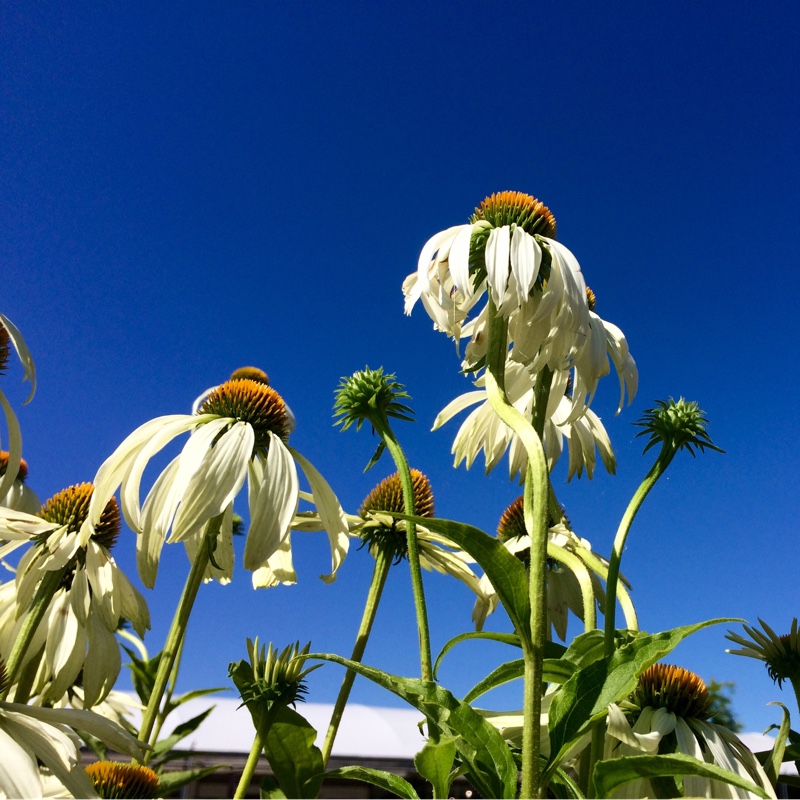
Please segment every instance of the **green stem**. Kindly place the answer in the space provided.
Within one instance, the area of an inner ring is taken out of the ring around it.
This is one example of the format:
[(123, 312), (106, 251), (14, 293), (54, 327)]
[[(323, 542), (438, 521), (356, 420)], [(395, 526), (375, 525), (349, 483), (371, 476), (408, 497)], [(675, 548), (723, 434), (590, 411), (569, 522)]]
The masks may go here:
[(548, 511), (550, 490), (549, 473), (541, 437), (545, 422), (547, 402), (551, 383), (551, 373), (547, 368), (538, 375), (534, 393), (534, 421), (532, 425), (510, 402), (506, 394), (504, 381), (507, 353), (507, 321), (499, 314), (490, 295), (487, 308), (487, 324), (488, 334), (485, 381), (488, 400), (501, 420), (511, 428), (525, 447), (528, 459), (523, 498), (525, 524), (531, 538), (529, 581), (530, 621), (530, 639), (519, 631), (523, 643), (524, 681), (523, 731), (521, 789), (521, 797), (541, 797), (542, 789), (540, 734), (544, 647), (546, 636), (546, 564), (548, 533)]
[[(69, 567), (58, 570), (46, 571), (40, 583), (23, 624), (18, 634), (11, 652), (6, 663), (7, 685), (2, 694), (2, 700), (6, 697), (10, 688), (17, 680), (27, 651), (44, 616)], [(15, 698), (19, 702), (25, 702), (25, 699)]]
[[(410, 569), (419, 636), (421, 671), (421, 678), (426, 681), (431, 681), (433, 673), (429, 627), (423, 586), (418, 543), (416, 535), (416, 524), (409, 519), (406, 524), (408, 551), (408, 560)], [(397, 468), (403, 490), (405, 514), (412, 517), (416, 513), (412, 479), (406, 458), (385, 417), (376, 415), (371, 421), (376, 431), (381, 437), (393, 459)]]
[[(352, 661), (360, 662), (363, 657), (375, 618), (377, 610), (391, 563), (391, 557), (385, 548), (378, 546), (372, 579), (361, 622), (351, 656)], [(356, 675), (355, 671), (347, 670), (336, 701), (322, 750), (323, 765), (327, 766), (345, 707)]]
[[(646, 475), (628, 505), (617, 530), (609, 563), (606, 581), (606, 593), (604, 611), (604, 656), (607, 661), (613, 656), (616, 648), (615, 633), (616, 629), (615, 624), (618, 585), (621, 560), (627, 537), (634, 519), (645, 499), (653, 487), (666, 470), (675, 454), (675, 450), (665, 444), (656, 461)], [(595, 789), (593, 781), (594, 766), (603, 756), (606, 728), (605, 720), (601, 720), (593, 730), (589, 771), (590, 779), (587, 796), (593, 796)]]
[(261, 755), (263, 744), (263, 739), (257, 727), (254, 740), (246, 763), (234, 794), (234, 800), (238, 800), (245, 797), (249, 786)]
[(664, 447), (632, 498), (622, 518), (615, 537), (609, 562), (604, 613), (604, 653), (606, 658), (610, 658), (615, 649), (615, 620), (617, 597), (617, 589), (621, 560), (630, 527), (644, 500), (658, 480), (664, 473), (675, 454), (674, 449)]
[(185, 642), (185, 636), (181, 641), (178, 650), (171, 672), (165, 692), (163, 703), (160, 704), (153, 732), (151, 736), (152, 744), (155, 744), (159, 739), (161, 731), (168, 715), (169, 715), (171, 702), (175, 689)]
[[(208, 522), (201, 545), (198, 549), (172, 622), (160, 660), (153, 687), (143, 718), (139, 734), (139, 740), (150, 744), (151, 735), (172, 670), (185, 635), (189, 617), (219, 532), (222, 520), (222, 514)], [(149, 752), (144, 759), (145, 765), (149, 759)]]

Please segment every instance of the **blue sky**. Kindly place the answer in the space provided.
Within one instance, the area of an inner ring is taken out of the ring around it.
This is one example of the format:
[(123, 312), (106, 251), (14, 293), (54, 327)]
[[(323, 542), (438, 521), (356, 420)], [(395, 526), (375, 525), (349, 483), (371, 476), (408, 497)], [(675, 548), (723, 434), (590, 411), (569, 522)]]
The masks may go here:
[[(337, 379), (365, 366), (383, 366), (407, 386), (419, 421), (397, 427), (411, 462), (431, 477), (440, 516), (460, 519), (492, 532), (503, 509), (520, 493), (503, 471), (453, 470), (449, 451), (458, 423), (429, 433), (436, 412), (467, 388), (452, 343), (434, 331), (421, 308), (404, 318), (400, 286), (430, 234), (465, 220), (484, 195), (508, 189), (534, 193), (555, 212), (561, 241), (575, 253), (599, 301), (598, 312), (624, 329), (641, 372), (635, 403), (616, 418), (617, 382), (609, 377), (595, 400), (618, 455), (618, 473), (566, 483), (565, 463), (553, 476), (576, 531), (606, 554), (625, 505), (650, 464), (631, 424), (657, 399), (682, 396), (698, 401), (709, 415), (711, 435), (727, 453), (678, 458), (637, 519), (623, 562), (643, 628), (654, 631), (713, 617), (764, 618), (781, 632), (800, 611), (798, 568), (796, 303), (799, 296), (799, 12), (792, 4), (588, 4), (466, 3), (432, 8), (420, 3), (41, 4), (18, 2), (0, 9), (0, 260), (5, 278), (1, 309), (24, 333), (38, 365), (39, 391), (20, 413), (31, 485), (43, 497), (87, 479), (130, 431), (153, 416), (188, 411), (194, 396), (245, 363), (264, 367), (299, 419), (291, 442), (328, 477), (346, 508), (354, 512), (373, 484), (393, 470), (388, 461), (361, 473), (376, 444), (367, 431), (339, 433), (330, 412)], [(315, 577), (329, 568), (324, 536), (295, 535), (299, 585), (255, 593), (241, 567), (229, 587), (203, 586), (187, 644), (183, 686), (226, 685), (227, 662), (243, 657), (246, 636), (283, 643), (311, 639), (314, 649), (350, 653), (372, 567), (366, 552), (352, 551), (335, 586), (325, 586)], [(724, 624), (698, 634), (678, 649), (674, 660), (708, 678), (736, 681), (735, 709), (751, 730), (779, 720), (768, 700), (793, 701), (771, 684), (761, 664), (725, 654)], [(407, 572), (393, 571), (367, 662), (413, 676), (418, 666)], [(450, 579), (428, 579), (434, 649), (469, 627), (472, 597)], [(188, 567), (182, 548), (170, 547), (150, 601), (154, 624), (147, 645), (160, 648)], [(507, 653), (465, 644), (441, 672), (444, 685), (463, 692)], [(311, 700), (332, 701), (341, 673), (328, 665), (311, 676)], [(355, 700), (394, 705), (394, 697), (358, 681)], [(118, 544), (117, 558), (132, 574), (134, 543), (132, 532)], [(23, 389), (13, 368), (3, 389), (20, 402)], [(489, 627), (507, 626), (498, 612)]]

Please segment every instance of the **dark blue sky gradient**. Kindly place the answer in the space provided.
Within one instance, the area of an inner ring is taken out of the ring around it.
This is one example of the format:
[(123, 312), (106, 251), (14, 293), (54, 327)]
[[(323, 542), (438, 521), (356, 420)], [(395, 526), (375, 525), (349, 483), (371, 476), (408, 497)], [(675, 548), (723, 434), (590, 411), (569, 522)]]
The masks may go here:
[[(451, 343), (434, 331), (421, 308), (404, 318), (400, 286), (430, 234), (465, 220), (483, 196), (506, 188), (534, 193), (554, 210), (561, 241), (577, 255), (604, 317), (624, 329), (640, 368), (641, 387), (632, 407), (616, 418), (617, 381), (607, 378), (595, 401), (618, 453), (619, 473), (565, 483), (565, 463), (553, 477), (577, 532), (606, 554), (628, 499), (651, 463), (631, 425), (657, 399), (686, 395), (707, 410), (713, 439), (728, 453), (679, 458), (637, 518), (623, 563), (644, 628), (653, 631), (714, 617), (763, 618), (782, 631), (798, 613), (797, 409), (798, 185), (800, 15), (792, 4), (591, 4), (465, 3), (431, 8), (420, 3), (45, 4), (18, 2), (0, 8), (0, 260), (5, 278), (1, 309), (22, 329), (36, 360), (41, 385), (33, 403), (20, 411), (31, 484), (44, 499), (67, 485), (89, 479), (126, 434), (153, 416), (188, 411), (193, 397), (245, 363), (264, 367), (299, 419), (292, 443), (326, 475), (350, 512), (392, 467), (388, 461), (362, 475), (375, 444), (368, 431), (339, 433), (331, 425), (332, 394), (340, 376), (381, 364), (408, 386), (419, 421), (397, 427), (412, 462), (432, 478), (440, 516), (462, 519), (490, 531), (519, 490), (500, 467), (491, 475), (452, 469), (449, 451), (459, 423), (428, 434), (434, 415), (467, 388)], [(244, 657), (246, 636), (283, 643), (311, 639), (315, 649), (350, 653), (372, 567), (367, 553), (353, 550), (333, 587), (315, 577), (329, 568), (325, 537), (297, 534), (298, 586), (254, 593), (241, 567), (230, 587), (204, 586), (186, 647), (184, 687), (225, 685), (227, 662)], [(779, 717), (765, 702), (792, 698), (773, 688), (761, 664), (725, 654), (724, 625), (693, 636), (674, 657), (706, 678), (736, 680), (735, 706), (749, 729), (762, 729)], [(366, 661), (404, 675), (416, 673), (415, 634), (407, 573), (397, 567)], [(470, 623), (471, 596), (448, 578), (428, 579), (435, 650)], [(154, 622), (149, 647), (160, 648), (188, 567), (182, 548), (168, 547), (150, 603)], [(463, 693), (508, 652), (465, 644), (444, 663), (442, 683)], [(341, 675), (327, 666), (312, 676), (310, 700), (331, 701)], [(393, 705), (394, 697), (358, 681), (356, 700)], [(133, 534), (118, 545), (118, 560), (133, 572)], [(18, 401), (24, 397), (13, 368), (3, 387)], [(498, 612), (489, 627), (508, 626)], [(495, 704), (514, 705), (508, 691)]]

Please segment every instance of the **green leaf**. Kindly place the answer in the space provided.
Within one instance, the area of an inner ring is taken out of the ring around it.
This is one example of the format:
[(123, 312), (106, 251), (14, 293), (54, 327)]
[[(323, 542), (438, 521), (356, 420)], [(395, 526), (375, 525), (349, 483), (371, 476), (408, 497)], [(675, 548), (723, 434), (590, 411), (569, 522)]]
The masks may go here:
[(266, 731), (260, 731), (264, 742), (264, 751), (279, 785), (288, 798), (317, 798), (322, 782), (322, 775), (324, 764), (320, 749), (314, 745), (317, 733), (311, 724), (297, 712), (285, 706), (281, 706), (272, 709), (269, 715), (270, 719), (265, 721)]
[(142, 704), (146, 706), (149, 702), (155, 680), (156, 674), (161, 657), (161, 653), (156, 654), (152, 659), (147, 660), (139, 658), (136, 652), (124, 645), (121, 645), (131, 659), (131, 663), (127, 665), (131, 672), (132, 685), (138, 696)]
[[(211, 706), (196, 716), (176, 726), (170, 735), (158, 741), (153, 748), (152, 756), (157, 759), (165, 753), (169, 754), (174, 748), (179, 741), (195, 731), (209, 715), (214, 710), (215, 706)], [(164, 761), (171, 760), (167, 757)]]
[(456, 747), (462, 761), (466, 766), (465, 774), (478, 792), (485, 797), (510, 798), (516, 796), (517, 768), (509, 749), (499, 732), (467, 704), (458, 700), (447, 690), (432, 682), (395, 676), (333, 654), (311, 654), (308, 658), (327, 660), (341, 665), (369, 679), (400, 697), (417, 709), (444, 735), (456, 737)]
[(506, 610), (517, 633), (530, 642), (530, 617), (529, 586), (528, 573), (521, 561), (509, 552), (499, 540), (474, 527), (459, 522), (430, 518), (411, 517), (396, 513), (391, 515), (403, 519), (411, 519), (430, 530), (445, 536), (474, 558), (483, 569), (496, 591), (500, 601)]
[(416, 755), (414, 762), (417, 772), (432, 785), (434, 798), (447, 798), (453, 777), (452, 770), (457, 750), (455, 737), (448, 737), (442, 736), (436, 743), (429, 739), (421, 751)]
[(484, 694), (492, 689), (511, 681), (524, 677), (524, 659), (518, 659), (513, 661), (502, 664), (474, 686), (463, 698), (463, 702), (468, 703), (472, 703), (475, 699)]
[(760, 787), (732, 772), (715, 765), (704, 762), (687, 755), (677, 753), (661, 755), (638, 755), (606, 760), (597, 763), (594, 770), (595, 786), (599, 797), (607, 797), (617, 788), (627, 782), (641, 778), (651, 778), (663, 776), (697, 776), (729, 783), (763, 798), (768, 798), (769, 794)]
[(557, 798), (570, 798), (576, 800), (584, 800), (585, 796), (578, 784), (568, 772), (559, 767), (554, 773), (548, 789)]
[(411, 784), (400, 776), (381, 770), (357, 766), (347, 766), (325, 773), (325, 777), (340, 777), (365, 782), (389, 792), (398, 797), (408, 800), (419, 800), (418, 795)]
[(270, 800), (287, 800), (287, 796), (278, 785), (274, 778), (270, 776), (265, 776), (260, 783), (260, 798), (267, 798)]
[(435, 680), (440, 665), (443, 658), (454, 646), (465, 641), (479, 639), (492, 640), (518, 647), (521, 647), (520, 637), (516, 634), (512, 634), (480, 631), (472, 631), (458, 635), (447, 642), (442, 649), (437, 658), (433, 670)]
[(212, 766), (187, 770), (161, 772), (158, 777), (159, 781), (159, 786), (158, 790), (160, 796), (170, 796), (186, 785), (196, 780), (199, 780), (221, 768), (229, 765), (216, 765)]
[(651, 635), (641, 632), (628, 643), (616, 650), (609, 661), (605, 659), (594, 661), (574, 673), (555, 696), (550, 708), (548, 725), (550, 733), (551, 753), (547, 777), (560, 762), (567, 751), (597, 720), (605, 716), (608, 705), (623, 700), (635, 689), (639, 675), (670, 652), (685, 638), (695, 632), (711, 625), (735, 621), (730, 619), (715, 619)]
[(769, 703), (778, 706), (783, 710), (783, 718), (774, 745), (767, 755), (767, 759), (763, 763), (765, 771), (771, 783), (774, 787), (780, 778), (780, 768), (783, 761), (788, 737), (790, 729), (790, 714), (788, 710), (782, 703), (776, 702)]
[(377, 447), (375, 452), (366, 466), (363, 471), (365, 473), (369, 471), (378, 461), (385, 450), (386, 446), (383, 440), (381, 440)]

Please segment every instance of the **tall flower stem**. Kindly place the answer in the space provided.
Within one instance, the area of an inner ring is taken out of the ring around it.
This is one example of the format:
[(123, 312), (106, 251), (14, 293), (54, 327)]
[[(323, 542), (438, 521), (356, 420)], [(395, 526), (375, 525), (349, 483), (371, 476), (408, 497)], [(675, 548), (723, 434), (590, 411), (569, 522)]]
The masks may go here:
[[(1, 699), (5, 699), (11, 686), (16, 682), (26, 653), (47, 610), (67, 571), (67, 567), (59, 570), (47, 571), (41, 580), (24, 622), (18, 634), (11, 652), (6, 663), (7, 685)], [(16, 702), (25, 702), (27, 698), (15, 698)]]
[(263, 746), (263, 739), (260, 731), (257, 727), (253, 743), (241, 776), (234, 794), (234, 800), (238, 800), (245, 797), (262, 752)]
[[(422, 680), (431, 681), (433, 673), (429, 628), (415, 524), (412, 520), (408, 520), (406, 526), (408, 550), (408, 557), (418, 629)], [(408, 464), (402, 449), (393, 432), (385, 416), (377, 414), (370, 420), (386, 446), (395, 463), (402, 486), (405, 514), (412, 517), (416, 512), (412, 478)]]
[[(190, 614), (193, 606), (221, 526), (222, 514), (207, 522), (202, 546), (198, 549), (172, 622), (162, 653), (148, 705), (144, 713), (139, 734), (140, 741), (149, 743), (160, 708), (162, 700), (185, 635)], [(147, 764), (148, 756), (144, 756)]]
[[(371, 583), (361, 622), (351, 656), (352, 661), (360, 662), (364, 654), (391, 564), (391, 556), (384, 547), (378, 545)], [(345, 675), (334, 708), (322, 749), (323, 765), (327, 765), (349, 695), (356, 675), (354, 671), (348, 670)]]
[(520, 631), (523, 648), (524, 674), (522, 769), (521, 797), (532, 798), (542, 796), (540, 732), (542, 695), (544, 646), (547, 625), (545, 604), (548, 515), (550, 488), (548, 467), (541, 439), (552, 373), (545, 369), (539, 374), (534, 394), (534, 420), (533, 424), (511, 404), (506, 394), (504, 381), (507, 352), (507, 322), (498, 312), (490, 295), (487, 308), (488, 341), (487, 346), (485, 383), (488, 399), (499, 418), (517, 434), (526, 450), (528, 459), (523, 496), (525, 524), (531, 538), (529, 579), (530, 621), (530, 639)]
[[(604, 611), (604, 657), (609, 660), (617, 647), (615, 641), (617, 593), (621, 560), (627, 538), (634, 519), (645, 499), (658, 480), (665, 472), (676, 452), (674, 448), (665, 443), (656, 461), (650, 469), (632, 497), (621, 520), (615, 536), (606, 579), (606, 593)], [(594, 729), (592, 738), (588, 770), (590, 783), (588, 787), (589, 796), (594, 793), (593, 776), (594, 765), (602, 759), (604, 746), (606, 727), (605, 721), (601, 720)]]

